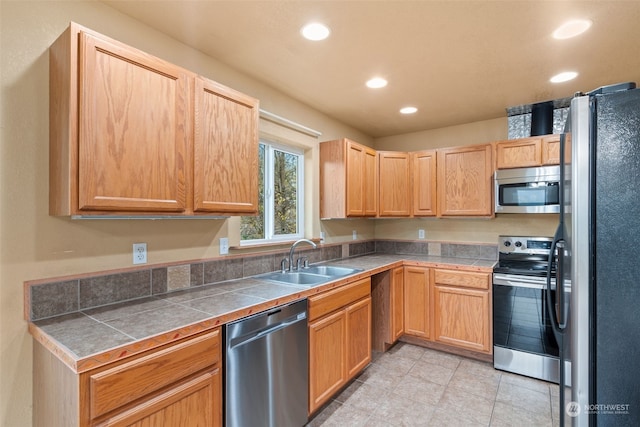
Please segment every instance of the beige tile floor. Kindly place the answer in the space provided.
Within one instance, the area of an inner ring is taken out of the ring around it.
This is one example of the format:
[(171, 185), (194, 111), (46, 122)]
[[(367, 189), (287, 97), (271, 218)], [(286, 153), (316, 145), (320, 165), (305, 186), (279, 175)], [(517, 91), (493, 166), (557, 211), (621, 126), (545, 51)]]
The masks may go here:
[(308, 427), (331, 426), (347, 427), (432, 426), (509, 426), (526, 427), (558, 425), (558, 385), (496, 370), (489, 364), (405, 343), (399, 343), (385, 353), (374, 355), (374, 360), (360, 375), (310, 420)]

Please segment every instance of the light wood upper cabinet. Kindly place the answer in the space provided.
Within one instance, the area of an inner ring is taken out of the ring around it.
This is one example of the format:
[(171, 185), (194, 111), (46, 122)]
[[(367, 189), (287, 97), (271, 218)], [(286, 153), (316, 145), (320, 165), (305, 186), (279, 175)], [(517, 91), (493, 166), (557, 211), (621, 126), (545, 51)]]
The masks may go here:
[(339, 218), (375, 216), (377, 212), (377, 158), (375, 150), (347, 139), (320, 142), (320, 218)]
[[(560, 163), (560, 135), (550, 135), (542, 138), (541, 148), (542, 154), (542, 165), (555, 165)], [(570, 138), (567, 137), (565, 148), (565, 162), (571, 162), (571, 145)]]
[(378, 212), (380, 217), (396, 217), (409, 216), (411, 212), (411, 194), (410, 167), (409, 154), (404, 152), (379, 151), (378, 156), (379, 164), (378, 168), (379, 178), (379, 207)]
[(183, 213), (188, 207), (189, 144), (191, 128), (184, 118), (189, 116), (192, 75), (188, 71), (76, 25), (72, 24), (50, 48), (50, 213), (54, 215), (71, 215), (104, 211)]
[(404, 267), (404, 332), (409, 335), (430, 339), (432, 326), (431, 317), (431, 288), (429, 274), (430, 269), (423, 267)]
[(492, 144), (485, 144), (443, 149), (437, 150), (437, 194), (438, 216), (493, 216), (492, 181), (493, 177)]
[(435, 216), (437, 212), (436, 205), (436, 151), (428, 151), (410, 152), (411, 171), (412, 175), (412, 189), (413, 193), (412, 204), (412, 214), (415, 216)]
[(258, 125), (259, 115), (258, 100), (210, 80), (200, 77), (195, 80), (195, 130), (194, 153), (194, 208), (195, 212), (234, 213), (257, 213), (258, 195)]
[(541, 164), (542, 159), (541, 142), (541, 138), (526, 138), (517, 140), (497, 142), (495, 147), (496, 157), (496, 169), (524, 167), (537, 166)]
[[(257, 141), (258, 112), (257, 101), (223, 86), (198, 78), (194, 73), (73, 23), (50, 47), (50, 215), (182, 215), (187, 216), (202, 213), (239, 214), (255, 212), (257, 203)], [(194, 170), (194, 148), (198, 151)]]
[(488, 354), (492, 352), (491, 339), (491, 302), (490, 279), (489, 273), (479, 273), (455, 271), (436, 269), (434, 273), (434, 341)]
[[(523, 167), (531, 167), (547, 165), (555, 165), (559, 164), (559, 149), (560, 135), (555, 134), (553, 135), (542, 136), (495, 142), (496, 169), (505, 169)], [(568, 143), (565, 155), (570, 159), (570, 145)]]

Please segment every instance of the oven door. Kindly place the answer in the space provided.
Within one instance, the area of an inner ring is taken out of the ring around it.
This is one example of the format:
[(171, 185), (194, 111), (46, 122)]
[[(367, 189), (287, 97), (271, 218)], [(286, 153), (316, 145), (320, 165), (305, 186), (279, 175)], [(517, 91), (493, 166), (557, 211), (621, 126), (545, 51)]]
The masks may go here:
[[(493, 273), (493, 316), (494, 360), (495, 368), (558, 383), (559, 374), (558, 347), (546, 307), (547, 301), (546, 277), (528, 276)], [(552, 283), (551, 292), (555, 293), (555, 283)]]

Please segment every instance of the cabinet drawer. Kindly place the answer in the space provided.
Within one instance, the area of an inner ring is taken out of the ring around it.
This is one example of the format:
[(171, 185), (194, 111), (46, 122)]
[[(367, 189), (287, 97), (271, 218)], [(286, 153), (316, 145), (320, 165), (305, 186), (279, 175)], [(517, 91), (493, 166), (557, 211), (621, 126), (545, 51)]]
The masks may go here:
[(220, 339), (219, 329), (212, 332), (126, 363), (114, 367), (107, 370), (90, 375), (90, 398), (91, 418), (94, 419), (108, 412), (149, 394), (178, 381), (219, 362), (220, 358)]
[(488, 290), (489, 286), (490, 278), (488, 273), (480, 273), (442, 270), (436, 269), (435, 272), (434, 282), (438, 285), (445, 285)]
[(308, 301), (309, 305), (309, 321), (312, 321), (343, 307), (353, 302), (370, 295), (371, 291), (371, 282), (370, 277), (321, 294), (316, 296), (309, 297)]

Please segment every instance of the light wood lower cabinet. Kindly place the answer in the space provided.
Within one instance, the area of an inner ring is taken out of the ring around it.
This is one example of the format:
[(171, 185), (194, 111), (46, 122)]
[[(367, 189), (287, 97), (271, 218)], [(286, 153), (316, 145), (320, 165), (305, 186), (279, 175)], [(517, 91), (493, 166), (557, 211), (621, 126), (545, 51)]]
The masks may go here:
[(491, 353), (491, 310), (490, 277), (489, 273), (476, 273), (435, 269), (434, 274), (434, 341), (476, 351), (486, 353)]
[(432, 302), (429, 274), (430, 269), (422, 267), (404, 267), (404, 331), (406, 334), (429, 339), (431, 338), (431, 300)]
[(191, 380), (184, 384), (175, 387), (158, 396), (143, 402), (126, 411), (115, 415), (95, 424), (97, 426), (125, 427), (132, 426), (140, 427), (153, 426), (207, 426), (222, 425), (218, 422), (214, 421), (220, 413), (220, 397), (221, 377), (219, 368)]
[(187, 426), (222, 426), (222, 399), (220, 330), (216, 329), (190, 339), (79, 374), (75, 373), (38, 343), (34, 348), (34, 426)]
[(367, 278), (309, 298), (309, 413), (312, 413), (325, 403), (336, 392), (367, 365), (371, 359), (371, 280)]

